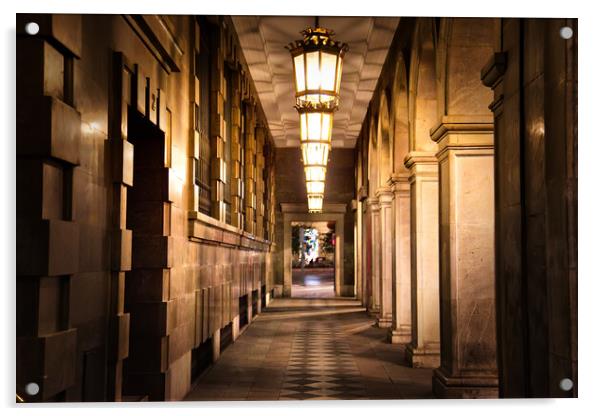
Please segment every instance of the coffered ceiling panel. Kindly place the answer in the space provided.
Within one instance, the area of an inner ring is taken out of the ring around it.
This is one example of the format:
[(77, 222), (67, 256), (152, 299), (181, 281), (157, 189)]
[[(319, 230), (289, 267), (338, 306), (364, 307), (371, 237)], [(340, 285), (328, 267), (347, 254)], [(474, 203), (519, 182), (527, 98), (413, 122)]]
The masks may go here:
[[(299, 124), (297, 112), (294, 108), (295, 98), (292, 61), (289, 53), (285, 46), (290, 42), (301, 38), (300, 31), (314, 25), (315, 17), (311, 16), (233, 16), (232, 18), (247, 62), (277, 147), (299, 147)], [(319, 25), (335, 31), (335, 39), (348, 44), (350, 49), (345, 56), (342, 76), (339, 109), (335, 115), (332, 141), (333, 147), (354, 147), (371, 98), (378, 79), (399, 19), (395, 17), (319, 17)]]

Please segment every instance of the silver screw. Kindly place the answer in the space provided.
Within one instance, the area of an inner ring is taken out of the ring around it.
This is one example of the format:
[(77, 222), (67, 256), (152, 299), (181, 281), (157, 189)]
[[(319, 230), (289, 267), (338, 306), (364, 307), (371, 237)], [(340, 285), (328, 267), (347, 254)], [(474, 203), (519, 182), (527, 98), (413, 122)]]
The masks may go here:
[(571, 27), (565, 26), (560, 29), (560, 36), (564, 39), (568, 40), (568, 39), (572, 38), (573, 34), (573, 31)]
[(33, 396), (37, 395), (39, 393), (40, 389), (39, 385), (37, 383), (33, 382), (29, 383), (25, 386), (25, 391), (28, 395)]
[(35, 35), (39, 32), (39, 28), (40, 29), (38, 24), (34, 22), (30, 22), (25, 25), (25, 30), (27, 34), (31, 35)]
[(569, 391), (573, 388), (573, 384), (572, 380), (568, 378), (564, 378), (559, 382), (559, 386), (561, 390), (565, 391)]

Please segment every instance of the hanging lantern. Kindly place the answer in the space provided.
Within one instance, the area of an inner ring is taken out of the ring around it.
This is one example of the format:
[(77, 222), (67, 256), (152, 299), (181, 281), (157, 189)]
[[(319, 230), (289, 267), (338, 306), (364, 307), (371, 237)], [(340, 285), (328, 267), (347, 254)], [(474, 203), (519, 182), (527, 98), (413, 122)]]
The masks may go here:
[(319, 27), (314, 28), (308, 28), (301, 32), (303, 39), (292, 42), (286, 47), (292, 55), (294, 71), (297, 105), (301, 106), (305, 104), (323, 104), (331, 108), (335, 108), (338, 104), (342, 71), (342, 60), (349, 45), (333, 40), (334, 31)]
[(309, 195), (308, 196), (308, 209), (310, 213), (318, 213), (322, 211), (323, 201), (323, 195), (321, 194), (311, 194)]
[(300, 118), (300, 131), (301, 147), (304, 165), (321, 165), (326, 166), (331, 145), (331, 140), (334, 111), (333, 109), (321, 110), (307, 105), (302, 107), (297, 107)]

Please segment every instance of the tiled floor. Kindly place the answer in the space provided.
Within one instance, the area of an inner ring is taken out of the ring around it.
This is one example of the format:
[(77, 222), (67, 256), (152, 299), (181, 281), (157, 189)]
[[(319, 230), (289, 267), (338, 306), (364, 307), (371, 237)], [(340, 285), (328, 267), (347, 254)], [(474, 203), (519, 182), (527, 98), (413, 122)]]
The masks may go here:
[(247, 329), (236, 341), (223, 352), (221, 358), (203, 375), (185, 400), (285, 400), (390, 399), (431, 398), (431, 380), (432, 370), (409, 368), (403, 365), (402, 347), (386, 343), (386, 330), (373, 327), (373, 323), (356, 301), (340, 299), (276, 299)]

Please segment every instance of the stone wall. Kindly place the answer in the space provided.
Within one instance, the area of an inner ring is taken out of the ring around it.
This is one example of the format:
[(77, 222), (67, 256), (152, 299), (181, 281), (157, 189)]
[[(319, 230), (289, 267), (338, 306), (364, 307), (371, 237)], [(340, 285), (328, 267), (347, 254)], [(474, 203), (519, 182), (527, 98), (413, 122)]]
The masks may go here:
[[(258, 217), (247, 216), (247, 226), (240, 221), (240, 176), (234, 175), (230, 189), (223, 188), (223, 152), (236, 153), (239, 138), (241, 99), (254, 108), (247, 131), (267, 125), (256, 94), (229, 19), (216, 16), (202, 21), (193, 16), (18, 15), (17, 67), (17, 392), (23, 394), (25, 383), (36, 382), (42, 387), (39, 395), (25, 399), (35, 401), (69, 401), (138, 400), (146, 396), (152, 400), (181, 400), (190, 388), (194, 355), (208, 346), (212, 360), (218, 359), (222, 345), (240, 334), (239, 298), (248, 299), (244, 320), (248, 321), (260, 310), (269, 279), (274, 217), (273, 189), (266, 189), (263, 180), (273, 178), (269, 147), (274, 146), (271, 137), (265, 133), (248, 145), (251, 174), (247, 175), (248, 202)], [(212, 113), (213, 217), (199, 212), (194, 169), (199, 150), (196, 111)], [(200, 22), (213, 25), (217, 47), (212, 53), (212, 107), (200, 108), (195, 71)], [(232, 66), (232, 126), (225, 125), (221, 92), (226, 81), (221, 71), (226, 61)], [(232, 224), (225, 224), (224, 193), (228, 191), (235, 206)], [(41, 34), (30, 37), (22, 30), (28, 21), (38, 22)], [(221, 143), (226, 127), (230, 127), (232, 149), (225, 149)], [(234, 173), (240, 157), (231, 158)]]
[[(494, 90), (495, 96), (490, 106), (495, 116), (495, 143), (497, 156), (495, 161), (496, 219), (496, 280), (498, 360), (500, 372), (500, 393), (502, 397), (577, 397), (577, 64), (577, 19), (500, 19), (496, 52), (483, 69), (483, 82)], [(568, 41), (559, 35), (562, 26), (571, 26), (574, 34)], [(574, 388), (569, 391), (560, 390), (560, 381), (565, 378), (573, 380)]]

